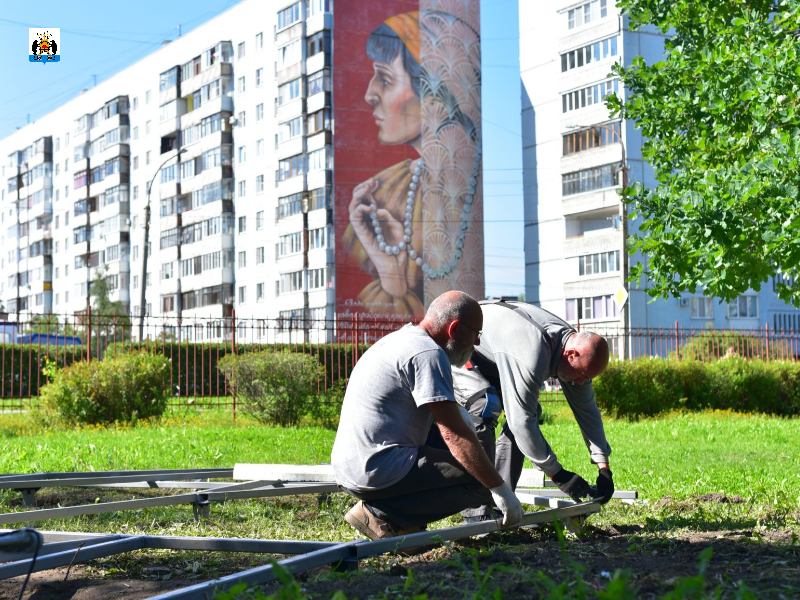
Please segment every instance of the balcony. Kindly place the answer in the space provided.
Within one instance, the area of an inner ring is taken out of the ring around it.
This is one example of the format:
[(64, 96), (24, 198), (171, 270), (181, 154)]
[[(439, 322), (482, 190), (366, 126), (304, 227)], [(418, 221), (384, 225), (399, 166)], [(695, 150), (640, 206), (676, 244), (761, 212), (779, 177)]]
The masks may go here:
[(304, 146), (303, 144), (304, 140), (303, 136), (298, 136), (294, 138), (279, 144), (277, 152), (277, 158), (280, 159), (288, 158), (297, 155), (304, 153)]
[(306, 37), (325, 29), (332, 30), (333, 22), (333, 17), (331, 13), (319, 13), (307, 17), (306, 22)]
[(276, 107), (276, 117), (277, 121), (282, 122), (301, 115), (305, 112), (305, 99), (299, 98), (285, 103)]
[(562, 212), (564, 216), (568, 216), (593, 211), (608, 209), (618, 209), (620, 203), (620, 199), (616, 187), (603, 190), (573, 195), (562, 199)]
[(621, 249), (622, 242), (622, 235), (620, 230), (609, 227), (609, 228), (588, 232), (582, 235), (573, 237), (569, 237), (565, 239), (563, 252), (565, 257), (572, 257), (587, 254), (591, 254)]
[(307, 112), (310, 114), (327, 107), (331, 107), (331, 97), (330, 92), (326, 92), (319, 92), (308, 97), (307, 102)]

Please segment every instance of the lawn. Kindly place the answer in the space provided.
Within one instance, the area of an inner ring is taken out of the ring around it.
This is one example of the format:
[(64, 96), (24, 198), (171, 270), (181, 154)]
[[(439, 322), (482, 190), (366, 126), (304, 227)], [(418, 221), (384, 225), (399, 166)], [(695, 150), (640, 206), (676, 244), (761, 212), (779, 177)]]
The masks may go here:
[[(645, 502), (633, 505), (612, 502), (590, 520), (597, 543), (570, 546), (571, 556), (587, 563), (612, 558), (624, 566), (628, 560), (649, 560), (652, 553), (684, 560), (687, 564), (673, 569), (676, 574), (693, 572), (705, 536), (712, 540), (728, 535), (787, 540), (793, 549), (788, 563), (797, 565), (800, 506), (800, 420), (717, 412), (673, 415), (640, 421), (606, 420), (607, 435), (614, 450), (611, 460), (617, 489), (636, 490)], [(172, 412), (158, 423), (125, 428), (85, 428), (66, 431), (39, 430), (24, 414), (0, 414), (0, 473), (55, 471), (230, 467), (237, 463), (282, 463), (311, 464), (328, 462), (335, 431), (312, 427), (282, 429), (264, 426), (238, 414), (234, 422), (229, 412)], [(190, 506), (157, 508), (28, 524), (45, 529), (284, 539), (350, 540), (360, 538), (341, 518), (354, 500), (338, 493), (323, 503), (313, 496), (230, 502), (212, 506), (210, 522), (194, 523)], [(163, 563), (174, 569), (177, 560), (201, 566), (198, 578), (239, 570), (263, 560), (252, 556), (202, 555), (152, 552), (92, 562), (86, 576), (140, 577), (144, 566)], [(565, 466), (589, 477), (594, 471), (577, 427), (566, 406), (548, 403), (543, 431)], [(574, 578), (574, 572), (561, 572), (547, 561), (559, 560), (558, 543), (551, 538), (523, 538), (509, 531), (487, 542), (492, 551), (523, 545), (525, 552), (544, 551), (536, 563), (554, 577)], [(150, 491), (42, 489), (37, 496), (42, 507), (133, 498)], [(0, 512), (23, 510), (17, 492), (4, 492), (0, 494)], [(378, 597), (364, 591), (364, 581), (342, 583), (349, 596)], [(397, 563), (388, 560), (369, 564), (366, 572), (383, 573)], [(460, 556), (480, 551), (467, 546), (448, 550)], [(635, 562), (631, 567), (640, 585), (646, 579)], [(440, 524), (444, 526), (461, 522), (457, 515)], [(762, 588), (760, 597), (793, 597), (767, 594)], [(781, 564), (782, 554), (768, 558)], [(430, 575), (435, 582), (443, 578), (440, 573)], [(462, 597), (443, 594), (429, 597)]]

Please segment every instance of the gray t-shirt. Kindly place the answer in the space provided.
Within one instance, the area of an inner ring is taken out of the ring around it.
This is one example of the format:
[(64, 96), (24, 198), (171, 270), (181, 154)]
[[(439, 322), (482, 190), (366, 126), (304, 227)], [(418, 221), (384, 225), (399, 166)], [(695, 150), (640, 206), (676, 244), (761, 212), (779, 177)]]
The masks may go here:
[(356, 492), (386, 488), (398, 482), (409, 472), (416, 460), (418, 448), (424, 445), (433, 420), (432, 412), (424, 405), (434, 402), (454, 401), (451, 367), (448, 357), (424, 329), (409, 324), (381, 339), (362, 356), (352, 371), (344, 399), (339, 425), (332, 452), (332, 462), (337, 483)]

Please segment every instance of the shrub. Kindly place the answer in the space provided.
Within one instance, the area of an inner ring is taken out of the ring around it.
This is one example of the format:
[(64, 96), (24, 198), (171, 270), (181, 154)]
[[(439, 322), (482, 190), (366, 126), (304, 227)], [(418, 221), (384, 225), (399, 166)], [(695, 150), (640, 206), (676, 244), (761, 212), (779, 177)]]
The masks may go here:
[[(735, 331), (727, 331), (708, 330), (691, 337), (680, 350), (680, 360), (684, 359), (704, 361), (714, 361), (724, 358), (741, 357), (753, 359), (772, 360), (784, 360), (793, 358), (793, 351), (788, 340), (779, 338), (772, 334), (768, 344), (764, 335)], [(671, 352), (671, 358), (676, 358), (676, 352)]]
[(170, 374), (169, 361), (163, 357), (144, 353), (133, 353), (101, 361), (79, 362), (60, 370), (52, 369), (52, 381), (41, 389), (39, 408), (40, 416), (47, 420), (56, 419), (67, 423), (90, 424), (121, 422), (132, 422), (162, 415), (166, 408), (170, 393)]
[(735, 358), (706, 363), (692, 360), (679, 361), (645, 358), (632, 361), (612, 361), (602, 375), (593, 381), (597, 403), (603, 411), (613, 415), (635, 418), (655, 415), (677, 409), (692, 410), (716, 409), (743, 412), (757, 412), (787, 416), (800, 415), (800, 364), (785, 362), (768, 362)]
[(284, 426), (296, 425), (303, 416), (307, 414), (318, 392), (318, 382), (322, 374), (322, 370), (316, 358), (305, 354), (286, 352), (274, 352), (267, 351), (237, 355), (229, 354), (219, 361), (219, 369), (224, 373), (232, 392), (241, 404), (244, 411), (250, 414), (259, 422)]

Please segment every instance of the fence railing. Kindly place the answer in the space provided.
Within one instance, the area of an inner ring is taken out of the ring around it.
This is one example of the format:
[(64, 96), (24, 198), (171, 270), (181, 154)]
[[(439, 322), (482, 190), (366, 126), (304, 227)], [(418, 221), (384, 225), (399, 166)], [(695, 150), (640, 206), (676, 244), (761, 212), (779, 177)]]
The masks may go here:
[[(323, 367), (318, 383), (320, 395), (341, 393), (353, 367), (369, 345), (403, 324), (392, 320), (355, 318), (335, 321), (313, 320), (295, 317), (280, 319), (237, 318), (234, 312), (222, 318), (182, 318), (156, 317), (140, 319), (117, 315), (98, 315), (88, 311), (84, 314), (35, 316), (10, 315), (0, 323), (0, 411), (27, 409), (47, 380), (44, 369), (49, 362), (62, 367), (81, 360), (100, 360), (109, 355), (142, 350), (163, 354), (172, 362), (173, 407), (236, 407), (225, 379), (216, 366), (226, 354), (262, 351), (286, 351), (306, 353), (315, 356)], [(774, 331), (768, 327), (744, 330), (717, 330), (684, 328), (677, 324), (669, 328), (623, 328), (578, 324), (578, 330), (592, 329), (605, 336), (615, 357), (629, 359), (649, 357), (673, 360), (693, 359), (712, 360), (734, 356), (772, 360), (796, 360), (800, 353), (800, 331)], [(541, 396), (544, 401), (560, 399), (560, 392), (554, 382), (547, 382)]]

